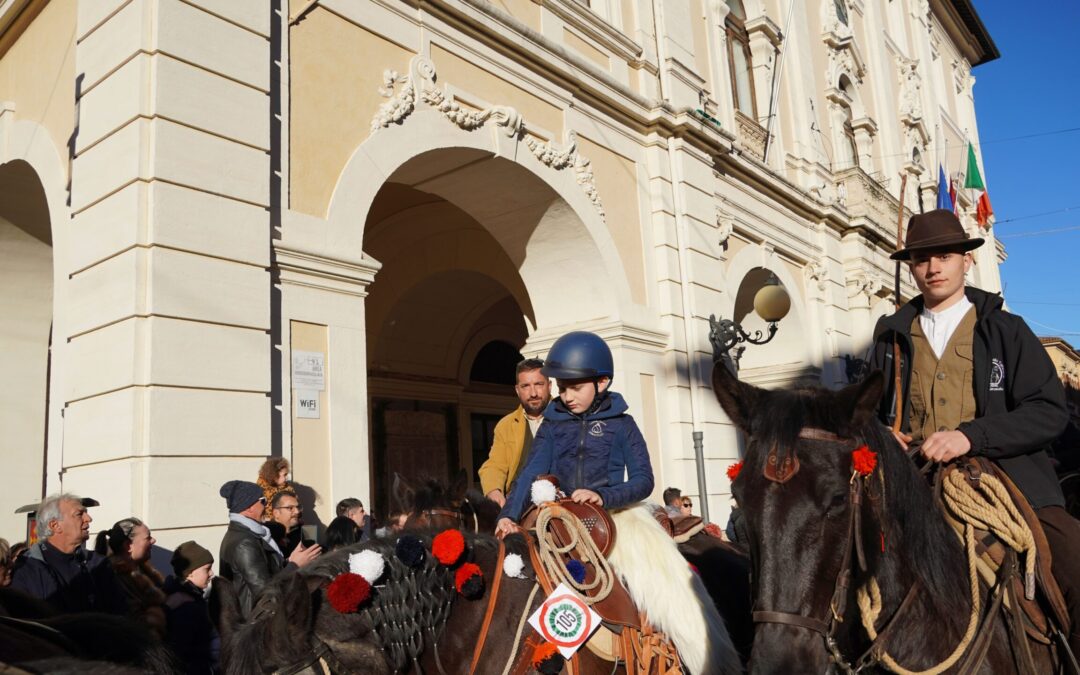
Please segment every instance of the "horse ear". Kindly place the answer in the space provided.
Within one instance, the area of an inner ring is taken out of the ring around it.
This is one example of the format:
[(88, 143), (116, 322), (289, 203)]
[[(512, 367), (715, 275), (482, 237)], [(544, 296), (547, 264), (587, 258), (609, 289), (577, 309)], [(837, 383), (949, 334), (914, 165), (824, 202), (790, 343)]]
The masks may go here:
[(457, 504), (463, 501), (469, 486), (468, 472), (464, 468), (460, 468), (457, 473), (450, 487), (450, 496), (452, 503)]
[(723, 360), (719, 360), (714, 363), (712, 375), (712, 383), (715, 396), (722, 407), (734, 424), (747, 434), (752, 434), (751, 424), (752, 412), (757, 404), (763, 399), (765, 391), (749, 384), (741, 382), (730, 370)]
[(874, 417), (884, 389), (884, 376), (881, 371), (874, 371), (861, 382), (841, 390), (840, 395), (848, 411), (852, 429), (857, 430), (867, 425)]
[(406, 513), (412, 513), (415, 500), (416, 490), (408, 481), (399, 474), (395, 472), (392, 487), (392, 494), (398, 509)]

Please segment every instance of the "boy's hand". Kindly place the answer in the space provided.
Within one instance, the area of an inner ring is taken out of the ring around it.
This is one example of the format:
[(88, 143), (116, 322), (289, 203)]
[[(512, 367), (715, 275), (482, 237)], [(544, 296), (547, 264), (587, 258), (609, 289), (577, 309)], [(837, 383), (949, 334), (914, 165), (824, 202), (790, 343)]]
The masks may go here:
[(572, 493), (571, 498), (575, 503), (591, 503), (599, 506), (603, 506), (603, 499), (599, 494), (591, 490), (585, 489), (577, 489)]
[(498, 522), (495, 531), (495, 536), (500, 539), (520, 531), (519, 527), (512, 519), (503, 517)]
[(952, 460), (969, 452), (971, 445), (970, 441), (964, 433), (957, 430), (951, 431), (935, 432), (930, 435), (923, 444), (920, 450), (925, 458), (931, 461), (944, 463)]

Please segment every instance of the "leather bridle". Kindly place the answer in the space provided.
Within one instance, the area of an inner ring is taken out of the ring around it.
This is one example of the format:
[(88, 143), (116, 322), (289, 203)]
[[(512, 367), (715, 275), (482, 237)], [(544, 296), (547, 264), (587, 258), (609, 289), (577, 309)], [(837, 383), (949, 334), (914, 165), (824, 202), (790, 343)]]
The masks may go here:
[[(864, 547), (861, 535), (862, 523), (861, 519), (863, 490), (863, 481), (853, 477), (849, 484), (849, 499), (851, 506), (842, 561), (835, 580), (829, 606), (829, 616), (825, 619), (794, 613), (769, 610), (756, 610), (751, 613), (755, 624), (768, 623), (791, 626), (812, 631), (822, 636), (831, 660), (844, 673), (856, 673), (877, 662), (884, 647), (886, 637), (890, 635), (897, 619), (911, 603), (915, 596), (916, 584), (912, 585), (900, 606), (861, 657), (852, 662), (848, 661), (841, 652), (835, 638), (840, 625), (844, 622), (853, 570), (853, 549), (860, 571), (866, 572), (867, 566)], [(765, 476), (776, 482), (786, 482), (799, 470), (799, 463), (792, 450), (786, 460), (776, 461), (777, 451), (775, 446), (770, 453), (771, 461), (767, 461)], [(807, 427), (800, 430), (797, 438), (805, 440), (846, 443), (855, 443), (855, 439), (842, 437), (832, 432), (817, 428)], [(784, 466), (785, 461), (790, 468), (779, 480), (770, 475), (769, 467)]]

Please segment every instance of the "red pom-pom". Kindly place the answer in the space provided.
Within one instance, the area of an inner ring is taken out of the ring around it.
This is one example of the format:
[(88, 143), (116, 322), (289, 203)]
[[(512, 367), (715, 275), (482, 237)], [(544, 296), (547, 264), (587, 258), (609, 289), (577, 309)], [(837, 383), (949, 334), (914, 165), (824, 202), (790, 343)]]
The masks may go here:
[(876, 467), (877, 461), (877, 453), (873, 452), (865, 444), (853, 451), (852, 456), (853, 467), (854, 471), (864, 476), (870, 475)]
[(360, 605), (364, 603), (371, 595), (371, 586), (363, 577), (357, 574), (348, 572), (337, 575), (327, 588), (327, 597), (331, 605), (340, 613), (352, 613), (357, 611)]
[(470, 599), (474, 599), (483, 593), (483, 577), (481, 569), (475, 563), (465, 563), (455, 572), (455, 587), (460, 594)]
[(743, 467), (743, 461), (739, 461), (729, 466), (726, 473), (730, 481), (733, 481), (737, 478)]
[(445, 530), (435, 537), (432, 543), (432, 552), (437, 559), (444, 565), (449, 566), (455, 564), (465, 550), (465, 543), (464, 538), (460, 531), (456, 530)]

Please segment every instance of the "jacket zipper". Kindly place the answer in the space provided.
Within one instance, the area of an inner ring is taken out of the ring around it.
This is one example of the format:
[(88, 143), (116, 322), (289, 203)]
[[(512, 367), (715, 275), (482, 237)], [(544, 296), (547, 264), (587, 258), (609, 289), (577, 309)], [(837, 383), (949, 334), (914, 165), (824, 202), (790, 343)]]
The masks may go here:
[(577, 479), (575, 489), (584, 488), (584, 451), (587, 421), (583, 416), (579, 436), (579, 440), (577, 454)]

